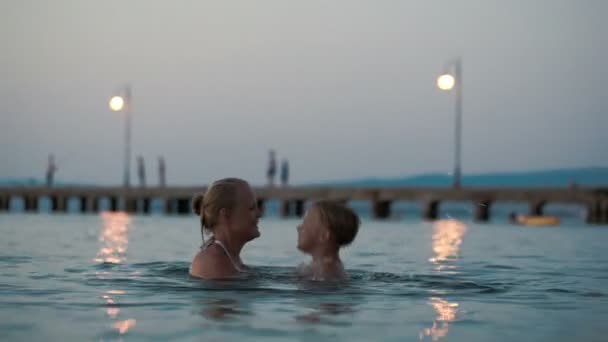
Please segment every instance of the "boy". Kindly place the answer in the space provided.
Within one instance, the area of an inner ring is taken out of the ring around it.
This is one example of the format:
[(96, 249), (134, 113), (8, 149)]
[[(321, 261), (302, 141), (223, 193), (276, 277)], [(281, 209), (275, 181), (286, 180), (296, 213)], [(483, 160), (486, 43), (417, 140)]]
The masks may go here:
[(297, 228), (298, 234), (298, 249), (312, 256), (312, 261), (310, 265), (300, 267), (300, 273), (315, 280), (342, 280), (348, 278), (339, 256), (339, 249), (350, 244), (356, 236), (361, 221), (353, 210), (339, 203), (330, 201), (318, 201), (305, 214), (303, 221)]

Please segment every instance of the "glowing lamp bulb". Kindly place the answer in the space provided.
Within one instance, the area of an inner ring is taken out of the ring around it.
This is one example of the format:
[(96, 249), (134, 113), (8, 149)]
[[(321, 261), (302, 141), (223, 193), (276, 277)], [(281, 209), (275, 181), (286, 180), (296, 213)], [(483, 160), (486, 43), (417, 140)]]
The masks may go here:
[(119, 96), (115, 96), (111, 98), (109, 104), (111, 110), (115, 111), (119, 111), (123, 109), (125, 102), (123, 98)]
[(454, 87), (455, 83), (455, 80), (453, 76), (449, 74), (444, 74), (440, 76), (439, 76), (437, 80), (437, 85), (439, 89), (444, 90), (450, 90)]

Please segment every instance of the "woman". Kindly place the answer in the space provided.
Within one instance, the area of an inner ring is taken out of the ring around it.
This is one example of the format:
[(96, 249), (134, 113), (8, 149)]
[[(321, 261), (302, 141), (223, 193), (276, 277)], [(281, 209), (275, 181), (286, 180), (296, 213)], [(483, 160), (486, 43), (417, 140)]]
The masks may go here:
[[(203, 239), (203, 244), (200, 251), (194, 256), (190, 269), (190, 275), (205, 279), (214, 279), (229, 278), (245, 271), (245, 268), (240, 258), (240, 251), (246, 243), (260, 236), (258, 225), (260, 214), (255, 195), (247, 182), (237, 178), (227, 178), (213, 182), (209, 187), (204, 195), (196, 195), (193, 201), (193, 208), (196, 214), (200, 216)], [(213, 234), (209, 240), (205, 242), (205, 231)]]

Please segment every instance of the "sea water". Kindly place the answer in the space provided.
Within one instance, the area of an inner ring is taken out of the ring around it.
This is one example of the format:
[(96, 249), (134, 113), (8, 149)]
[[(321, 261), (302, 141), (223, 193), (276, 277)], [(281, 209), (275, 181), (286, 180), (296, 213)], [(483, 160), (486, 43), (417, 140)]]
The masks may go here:
[(121, 213), (102, 213), (97, 215), (13, 214), (0, 214), (0, 341), (167, 341), (234, 341), (238, 340), (283, 341), (406, 341), (411, 340), (492, 341), (606, 341), (608, 330), (608, 228), (567, 221), (558, 227), (522, 227), (500, 222), (476, 225), (465, 218), (423, 222), (416, 219), (364, 220), (356, 240), (341, 253), (350, 277), (349, 281), (328, 284), (298, 279), (294, 267), (308, 259), (295, 249), (297, 220), (268, 217), (260, 221), (261, 237), (247, 244), (241, 258), (252, 270), (245, 277), (230, 281), (202, 281), (188, 277), (188, 267), (200, 244), (200, 232), (196, 217), (132, 216)]

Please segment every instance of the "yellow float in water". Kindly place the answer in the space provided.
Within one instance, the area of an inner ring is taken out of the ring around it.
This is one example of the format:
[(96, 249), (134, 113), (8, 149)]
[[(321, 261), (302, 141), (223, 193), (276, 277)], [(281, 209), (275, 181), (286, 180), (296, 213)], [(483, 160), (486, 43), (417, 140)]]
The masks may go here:
[(560, 224), (560, 220), (559, 217), (551, 216), (532, 216), (518, 215), (516, 218), (516, 223), (524, 225), (533, 226), (555, 226)]

